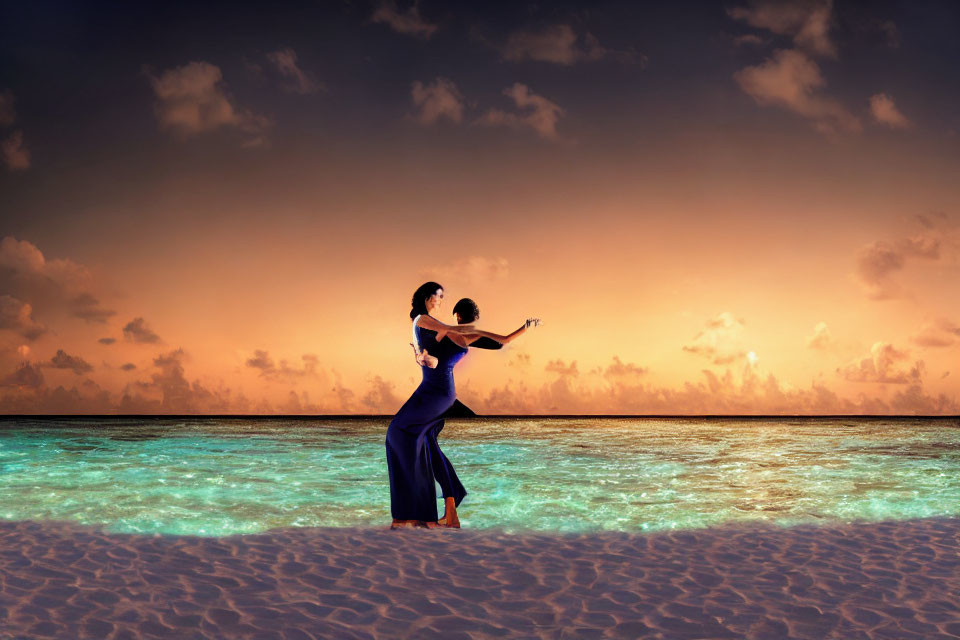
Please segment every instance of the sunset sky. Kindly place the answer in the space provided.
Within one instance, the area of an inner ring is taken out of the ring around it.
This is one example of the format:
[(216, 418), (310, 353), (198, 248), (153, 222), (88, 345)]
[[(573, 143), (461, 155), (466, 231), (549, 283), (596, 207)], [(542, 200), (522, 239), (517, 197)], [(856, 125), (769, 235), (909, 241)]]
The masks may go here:
[(444, 321), (458, 297), (472, 296), (481, 308), (479, 327), (506, 334), (534, 315), (544, 323), (499, 352), (472, 351), (455, 369), (459, 397), (479, 413), (726, 414), (959, 414), (960, 402), (960, 4), (954, 2), (480, 2), (331, 0), (296, 3), (140, 3), (6, 2), (0, 10), (0, 413), (395, 413), (421, 379), (410, 348), (410, 296), (424, 280), (445, 286)]

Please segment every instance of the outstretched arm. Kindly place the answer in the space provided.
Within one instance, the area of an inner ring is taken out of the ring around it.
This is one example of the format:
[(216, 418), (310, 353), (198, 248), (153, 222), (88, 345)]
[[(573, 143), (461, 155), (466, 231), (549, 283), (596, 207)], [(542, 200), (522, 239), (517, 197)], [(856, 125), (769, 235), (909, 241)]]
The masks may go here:
[(538, 318), (527, 319), (524, 325), (512, 333), (505, 335), (498, 334), (481, 330), (474, 330), (461, 336), (450, 336), (451, 340), (462, 346), (468, 346), (473, 343), (482, 338), (486, 338), (496, 341), (502, 345), (510, 342), (520, 335), (525, 332), (528, 327), (535, 326), (539, 326), (540, 322)]

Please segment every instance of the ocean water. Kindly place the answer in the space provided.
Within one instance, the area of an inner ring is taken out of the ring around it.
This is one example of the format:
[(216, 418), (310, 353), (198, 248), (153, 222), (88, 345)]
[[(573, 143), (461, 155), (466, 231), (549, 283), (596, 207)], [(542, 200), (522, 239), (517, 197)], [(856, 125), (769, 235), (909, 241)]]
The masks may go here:
[[(960, 422), (956, 419), (806, 419), (488, 418), (448, 421), (439, 439), (468, 492), (459, 510), (463, 527), (550, 531), (646, 531), (709, 527), (734, 521), (764, 521), (785, 526), (812, 522), (831, 523), (960, 515)], [(391, 520), (384, 439), (389, 419), (152, 419), (112, 418), (55, 420), (18, 418), (0, 421), (0, 519), (69, 521), (106, 527), (109, 531), (230, 536), (292, 526), (388, 526)]]

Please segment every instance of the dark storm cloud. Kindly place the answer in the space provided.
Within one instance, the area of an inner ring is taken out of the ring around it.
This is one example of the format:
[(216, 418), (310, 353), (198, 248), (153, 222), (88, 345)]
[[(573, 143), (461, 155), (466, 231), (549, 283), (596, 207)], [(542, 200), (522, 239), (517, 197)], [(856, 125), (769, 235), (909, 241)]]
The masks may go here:
[(68, 354), (62, 349), (58, 349), (55, 356), (48, 362), (43, 365), (47, 367), (61, 369), (68, 369), (79, 375), (93, 371), (93, 366), (88, 363), (82, 358), (78, 356), (72, 356)]
[(136, 317), (125, 325), (122, 330), (125, 338), (129, 341), (139, 343), (153, 344), (161, 342), (161, 338), (148, 327), (143, 317)]

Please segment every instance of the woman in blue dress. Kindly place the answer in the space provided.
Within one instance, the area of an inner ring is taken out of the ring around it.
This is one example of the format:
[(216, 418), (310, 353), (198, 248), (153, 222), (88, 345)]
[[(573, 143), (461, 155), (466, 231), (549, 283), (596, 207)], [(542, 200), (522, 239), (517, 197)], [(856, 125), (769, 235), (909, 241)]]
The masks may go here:
[[(532, 319), (508, 337), (476, 329), (472, 324), (447, 326), (430, 314), (438, 312), (443, 301), (443, 287), (436, 282), (427, 282), (413, 294), (410, 316), (413, 321), (413, 335), (423, 375), (421, 383), (400, 409), (388, 427), (385, 442), (391, 497), (392, 528), (407, 526), (425, 526), (429, 528), (440, 526), (459, 527), (456, 510), (466, 493), (452, 466), (436, 445), (436, 435), (443, 426), (443, 415), (456, 399), (453, 372), (454, 365), (467, 353), (470, 342), (485, 337), (504, 343), (539, 321)], [(446, 511), (443, 522), (438, 522), (435, 482), (440, 482), (444, 492)]]

